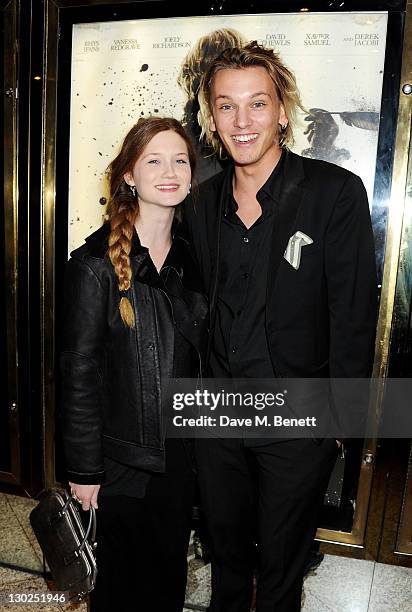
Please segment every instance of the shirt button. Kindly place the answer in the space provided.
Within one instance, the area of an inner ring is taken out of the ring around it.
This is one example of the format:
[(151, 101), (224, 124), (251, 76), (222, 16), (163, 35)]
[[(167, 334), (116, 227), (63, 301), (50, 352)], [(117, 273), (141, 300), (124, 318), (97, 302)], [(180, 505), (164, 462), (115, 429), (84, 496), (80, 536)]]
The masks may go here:
[(249, 238), (246, 236), (243, 237), (243, 242), (246, 243), (250, 242), (249, 241)]
[(233, 346), (231, 350), (232, 353), (236, 353), (237, 351), (238, 346), (237, 348), (237, 346)]
[(198, 321), (196, 320), (193, 321), (193, 326), (197, 327), (196, 326), (198, 325)]
[(243, 276), (244, 279), (246, 279), (250, 276), (249, 275), (248, 273), (244, 273)]

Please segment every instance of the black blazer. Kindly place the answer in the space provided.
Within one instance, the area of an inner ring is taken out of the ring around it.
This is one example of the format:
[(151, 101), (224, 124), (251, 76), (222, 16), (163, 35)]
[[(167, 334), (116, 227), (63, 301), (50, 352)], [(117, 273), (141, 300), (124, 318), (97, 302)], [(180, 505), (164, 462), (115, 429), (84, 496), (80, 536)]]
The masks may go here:
[[(373, 357), (377, 307), (377, 287), (374, 245), (366, 191), (360, 178), (348, 171), (330, 163), (301, 157), (287, 150), (280, 198), (275, 214), (267, 286), (266, 315), (266, 333), (275, 375), (279, 377), (306, 377), (362, 378), (370, 375)], [(230, 188), (234, 168), (230, 168), (201, 184), (197, 198), (186, 209), (187, 223), (210, 302), (210, 338), (213, 338), (219, 269), (219, 241), (224, 197)], [(296, 270), (284, 257), (289, 240), (299, 230), (312, 239), (312, 243), (302, 248), (300, 265)]]

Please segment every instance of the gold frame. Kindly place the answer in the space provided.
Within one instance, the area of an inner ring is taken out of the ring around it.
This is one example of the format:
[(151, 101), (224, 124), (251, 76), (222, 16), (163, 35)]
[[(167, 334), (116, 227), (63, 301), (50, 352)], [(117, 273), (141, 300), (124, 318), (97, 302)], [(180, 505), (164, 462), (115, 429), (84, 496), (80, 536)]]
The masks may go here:
[[(398, 270), (401, 259), (402, 230), (404, 219), (408, 214), (407, 190), (408, 180), (408, 163), (411, 139), (411, 127), (412, 95), (405, 95), (402, 90), (403, 84), (412, 83), (412, 0), (408, 0), (406, 10), (400, 86), (394, 159), (389, 207), (388, 224), (380, 307), (376, 338), (373, 377), (377, 379), (377, 384), (372, 386), (372, 395), (369, 408), (369, 431), (376, 431), (380, 416), (391, 345), (391, 337)], [(376, 437), (365, 439), (353, 527), (351, 533), (322, 529), (318, 529), (316, 538), (327, 542), (363, 546), (368, 516), (368, 509), (372, 488), (377, 441)]]
[[(412, 165), (412, 134), (409, 132), (409, 152), (407, 176), (405, 188), (405, 202), (398, 271), (398, 292), (397, 307), (393, 320), (399, 319), (400, 326), (408, 325), (410, 314), (409, 310), (412, 297), (409, 293), (412, 283), (410, 279), (412, 272)], [(408, 555), (412, 557), (412, 441), (410, 441), (409, 455), (403, 492), (402, 505), (394, 555)], [(409, 23), (410, 28), (406, 36), (407, 41), (405, 52), (411, 59), (412, 55), (412, 23)], [(401, 88), (405, 83), (412, 84), (412, 60), (410, 62), (401, 83)], [(405, 122), (412, 123), (412, 93), (405, 97), (410, 97), (409, 112), (405, 110)], [(412, 13), (412, 0), (408, 1)], [(409, 278), (409, 282), (404, 282), (405, 276)], [(410, 21), (412, 22), (412, 15)]]
[(5, 35), (4, 46), (10, 51), (3, 57), (10, 57), (10, 61), (4, 62), (4, 75), (5, 95), (4, 124), (7, 128), (9, 139), (5, 139), (4, 147), (4, 188), (5, 256), (6, 293), (7, 355), (7, 371), (9, 395), (9, 425), (11, 456), (11, 472), (0, 471), (0, 481), (14, 484), (21, 483), (21, 464), (19, 430), (18, 391), (18, 330), (17, 326), (18, 254), (17, 236), (18, 224), (18, 92), (18, 58), (15, 40), (19, 40), (18, 31), (19, 0), (12, 0), (2, 8), (5, 23)]
[(42, 131), (41, 201), (40, 271), (41, 295), (41, 376), (41, 391), (43, 414), (43, 454), (45, 482), (46, 487), (54, 486), (55, 482), (54, 422), (55, 418), (54, 402), (55, 394), (54, 377), (55, 363), (54, 321), (55, 311), (54, 286), (55, 205), (55, 191), (56, 125), (57, 81), (58, 19), (59, 5), (51, 0), (46, 0), (44, 7), (44, 65)]
[[(45, 469), (47, 487), (54, 484), (54, 385), (53, 381), (54, 361), (53, 327), (55, 307), (53, 295), (54, 271), (54, 259), (55, 153), (57, 74), (57, 59), (59, 10), (83, 4), (82, 0), (45, 0), (45, 68), (43, 118), (42, 213), (41, 253), (42, 287), (42, 391), (44, 415)], [(373, 374), (380, 381), (375, 395), (371, 398), (369, 416), (371, 423), (378, 423), (384, 389), (384, 378), (387, 371), (390, 348), (392, 319), (401, 240), (410, 134), (411, 130), (410, 119), (412, 96), (406, 97), (401, 90), (396, 132), (396, 142), (385, 254), (385, 260)], [(374, 461), (376, 453), (376, 439), (370, 438), (364, 443), (364, 460), (361, 467), (353, 528), (351, 533), (319, 528), (316, 537), (324, 542), (347, 545), (354, 549), (365, 547), (365, 535), (374, 471)], [(408, 0), (402, 63), (402, 84), (411, 73), (412, 61), (408, 39), (412, 41), (412, 0)], [(89, 0), (88, 5), (100, 5), (111, 4), (111, 0)], [(131, 0), (117, 0), (117, 3), (127, 4)]]

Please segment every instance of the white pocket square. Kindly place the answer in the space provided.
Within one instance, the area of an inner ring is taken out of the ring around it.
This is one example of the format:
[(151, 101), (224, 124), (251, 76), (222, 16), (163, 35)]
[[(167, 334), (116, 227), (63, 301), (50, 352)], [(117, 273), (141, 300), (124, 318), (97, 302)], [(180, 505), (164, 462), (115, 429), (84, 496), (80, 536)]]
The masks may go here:
[(297, 231), (289, 240), (285, 253), (284, 252), (284, 257), (293, 268), (297, 270), (299, 268), (301, 259), (301, 253), (302, 247), (313, 243), (313, 240), (307, 235), (301, 231)]

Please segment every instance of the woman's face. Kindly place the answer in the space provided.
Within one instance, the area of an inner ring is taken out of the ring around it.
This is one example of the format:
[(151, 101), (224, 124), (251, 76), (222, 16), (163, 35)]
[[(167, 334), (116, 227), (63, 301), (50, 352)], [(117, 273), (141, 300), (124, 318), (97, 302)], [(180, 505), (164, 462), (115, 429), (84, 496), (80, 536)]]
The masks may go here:
[(175, 207), (184, 200), (189, 190), (191, 178), (191, 168), (186, 144), (182, 137), (172, 130), (168, 130), (156, 134), (145, 148), (135, 164), (132, 171), (125, 174), (124, 179), (130, 185), (135, 185), (138, 195), (140, 207), (148, 205), (163, 207)]

